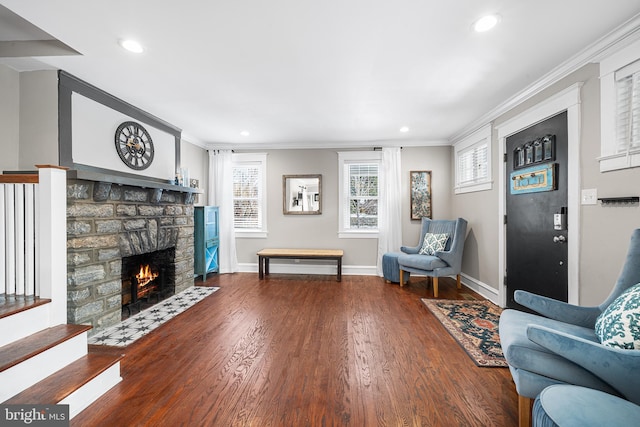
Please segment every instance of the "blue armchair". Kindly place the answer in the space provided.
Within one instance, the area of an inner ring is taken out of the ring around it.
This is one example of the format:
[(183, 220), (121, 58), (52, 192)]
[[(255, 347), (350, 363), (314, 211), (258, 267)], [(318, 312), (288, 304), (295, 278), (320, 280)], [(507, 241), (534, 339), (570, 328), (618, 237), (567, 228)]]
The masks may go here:
[[(595, 330), (596, 319), (607, 307), (627, 289), (640, 282), (640, 229), (633, 232), (625, 264), (619, 277), (610, 295), (601, 305), (594, 307), (580, 307), (525, 292), (516, 292), (516, 301), (544, 315), (542, 316), (511, 309), (505, 310), (500, 317), (499, 330), (501, 345), (519, 395), (520, 426), (530, 425), (532, 399), (548, 386), (556, 384), (572, 384), (602, 391), (613, 395), (622, 396), (636, 403), (640, 402), (640, 390), (637, 386), (640, 380), (640, 350), (621, 350), (601, 345)], [(629, 383), (635, 384), (635, 390), (627, 388)]]
[[(433, 278), (434, 297), (438, 298), (438, 278), (446, 276), (456, 276), (458, 290), (461, 286), (460, 276), (463, 252), (466, 235), (467, 221), (461, 218), (454, 220), (433, 220), (423, 217), (420, 238), (416, 247), (404, 246), (400, 247), (403, 254), (398, 256), (398, 262), (400, 270), (400, 285), (404, 285), (404, 272), (411, 272)], [(449, 236), (443, 249), (435, 251), (432, 255), (420, 254), (424, 241), (426, 233), (437, 234), (445, 234)]]
[(533, 427), (585, 427), (624, 426), (629, 425), (640, 419), (640, 406), (618, 397), (595, 390), (572, 385), (554, 385), (544, 389), (536, 399), (533, 410)]

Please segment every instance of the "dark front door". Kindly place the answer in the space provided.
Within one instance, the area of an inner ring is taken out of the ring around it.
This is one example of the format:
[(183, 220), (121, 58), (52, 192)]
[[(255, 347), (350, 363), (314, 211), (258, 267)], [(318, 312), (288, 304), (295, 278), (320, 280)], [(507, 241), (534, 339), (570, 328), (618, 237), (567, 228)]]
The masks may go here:
[(515, 290), (521, 289), (567, 302), (568, 295), (567, 262), (568, 251), (567, 246), (567, 225), (567, 113), (564, 112), (506, 138), (507, 163), (506, 170), (506, 271), (507, 307), (522, 308), (513, 300)]

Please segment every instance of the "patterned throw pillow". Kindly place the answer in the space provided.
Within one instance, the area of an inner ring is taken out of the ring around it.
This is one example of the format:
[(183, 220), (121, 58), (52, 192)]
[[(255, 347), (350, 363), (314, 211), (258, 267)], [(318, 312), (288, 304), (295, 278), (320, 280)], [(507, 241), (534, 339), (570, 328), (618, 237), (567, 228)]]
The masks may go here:
[(426, 255), (434, 255), (435, 252), (444, 250), (446, 244), (450, 234), (442, 233), (444, 234), (439, 234), (425, 233), (424, 240), (421, 249), (419, 250), (419, 254)]
[(600, 315), (597, 319), (595, 326), (595, 331), (601, 343), (608, 346), (624, 349), (635, 349), (640, 350), (640, 284), (636, 284), (624, 292), (607, 307)]

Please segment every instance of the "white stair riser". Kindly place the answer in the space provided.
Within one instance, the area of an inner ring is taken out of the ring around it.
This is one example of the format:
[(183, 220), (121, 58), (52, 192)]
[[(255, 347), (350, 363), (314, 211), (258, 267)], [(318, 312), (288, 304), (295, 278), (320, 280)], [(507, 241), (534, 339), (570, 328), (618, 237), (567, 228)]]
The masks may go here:
[(0, 335), (0, 347), (4, 346), (33, 334), (49, 327), (50, 308), (48, 303), (44, 305), (35, 307), (0, 319), (0, 331), (3, 331)]
[(87, 333), (85, 332), (61, 343), (54, 347), (0, 373), (0, 403), (10, 398), (40, 381), (88, 353)]
[(120, 375), (120, 362), (117, 362), (99, 375), (58, 403), (61, 404), (69, 404), (70, 416), (71, 419), (99, 398), (110, 389), (120, 382), (122, 379)]

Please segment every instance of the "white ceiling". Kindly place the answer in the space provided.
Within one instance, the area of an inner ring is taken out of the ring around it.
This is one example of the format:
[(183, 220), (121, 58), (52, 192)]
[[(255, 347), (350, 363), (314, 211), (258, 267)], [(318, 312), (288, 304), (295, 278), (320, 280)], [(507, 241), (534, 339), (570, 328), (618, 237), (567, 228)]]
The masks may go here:
[[(21, 58), (0, 58), (0, 62), (17, 69), (60, 68), (178, 127), (186, 140), (212, 146), (324, 146), (357, 145), (367, 142), (395, 144), (441, 143), (466, 130), (470, 125), (639, 13), (640, 0), (270, 0), (181, 0), (120, 0), (98, 1), (74, 0), (0, 0), (1, 4), (47, 33), (43, 35), (20, 30), (24, 24), (0, 19), (0, 41), (54, 38), (66, 55), (30, 57), (51, 53), (30, 51)], [(472, 22), (487, 12), (500, 13), (503, 21), (490, 33), (474, 33), (471, 28)], [(138, 56), (120, 49), (118, 40), (130, 37), (138, 39), (147, 50)], [(410, 132), (400, 134), (399, 127), (408, 125)], [(240, 136), (242, 130), (249, 130), (250, 136)], [(69, 55), (71, 49), (81, 55)]]

